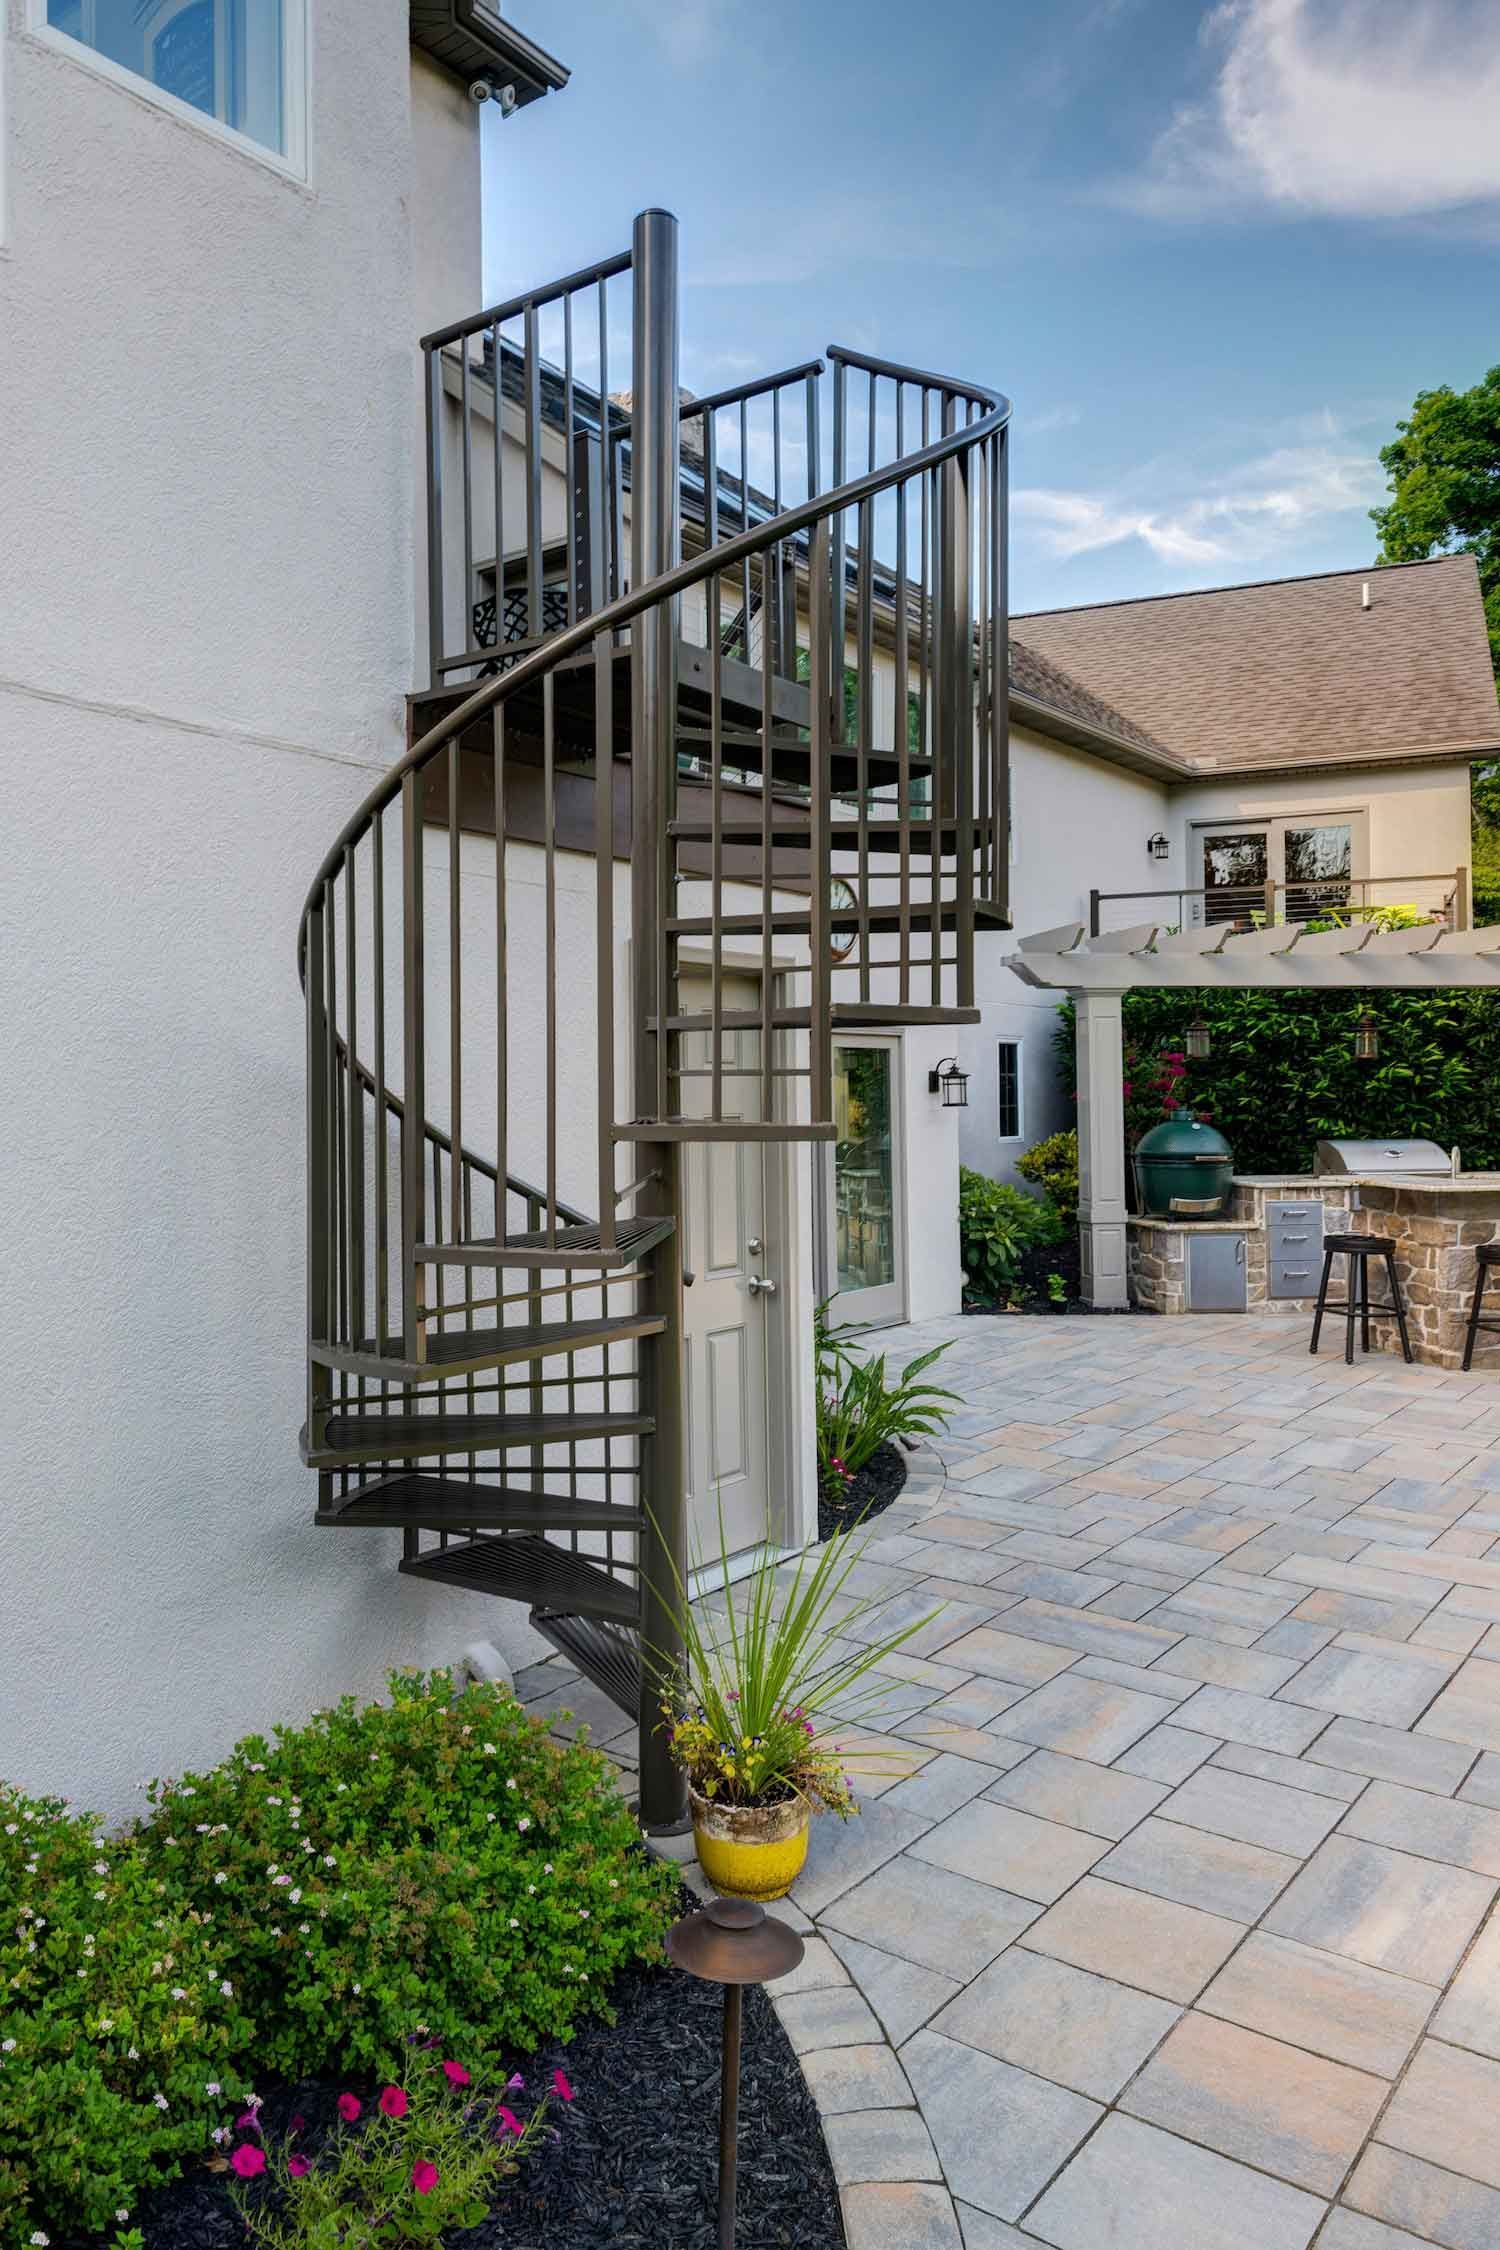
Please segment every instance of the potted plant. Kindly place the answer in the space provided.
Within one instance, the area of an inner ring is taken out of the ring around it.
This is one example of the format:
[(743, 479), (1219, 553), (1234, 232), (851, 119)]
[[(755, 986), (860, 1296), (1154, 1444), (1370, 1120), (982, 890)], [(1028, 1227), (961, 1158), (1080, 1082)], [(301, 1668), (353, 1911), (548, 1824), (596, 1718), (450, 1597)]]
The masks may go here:
[(896, 1630), (860, 1642), (853, 1630), (888, 1597), (849, 1595), (846, 1585), (866, 1543), (844, 1532), (785, 1566), (769, 1553), (732, 1584), (721, 1518), (722, 1594), (695, 1607), (680, 1584), (672, 1606), (686, 1655), (681, 1668), (657, 1666), (673, 1757), (686, 1775), (697, 1854), (704, 1873), (722, 1895), (766, 1901), (786, 1895), (806, 1862), (810, 1816), (826, 1809), (844, 1820), (858, 1811), (849, 1766), (861, 1755), (838, 1740), (840, 1732), (873, 1715), (901, 1681), (880, 1669), (890, 1655), (940, 1613), (941, 1606)]

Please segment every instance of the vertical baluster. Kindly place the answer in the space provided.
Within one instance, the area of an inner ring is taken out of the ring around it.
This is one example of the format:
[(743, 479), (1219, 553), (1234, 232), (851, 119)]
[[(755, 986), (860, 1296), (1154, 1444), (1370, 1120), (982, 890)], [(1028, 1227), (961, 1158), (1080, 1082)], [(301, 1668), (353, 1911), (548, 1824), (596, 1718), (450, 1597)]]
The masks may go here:
[(507, 1229), (506, 1184), (508, 1173), (508, 948), (505, 706), (497, 702), (492, 714), (493, 813), (495, 864), (495, 970), (496, 1014), (495, 1037), (496, 1077), (495, 1093), (497, 1240), (503, 1249)]
[(601, 1249), (611, 1252), (618, 1242), (613, 1127), (615, 1121), (614, 886), (614, 818), (612, 637), (601, 633), (593, 642), (595, 698), (595, 835), (597, 1156)]
[(474, 559), (471, 368), (469, 339), (465, 335), (459, 342), (460, 364), (462, 515), (464, 569), (463, 648), (468, 651), (474, 640), (473, 622), (476, 586)]
[[(330, 1209), (329, 1142), (327, 1111), (329, 1083), (328, 1050), (332, 1037), (326, 997), (326, 945), (321, 894), (305, 915), (303, 963), (306, 1012), (307, 1259), (307, 1331), (309, 1344), (331, 1340), (332, 1329), (329, 1317), (330, 1257), (329, 1228)], [(330, 1387), (327, 1369), (315, 1365), (308, 1355), (306, 1406), (310, 1441), (318, 1441), (317, 1419), (326, 1410)]]
[(347, 1207), (345, 1196), (344, 1124), (345, 1112), (343, 1079), (348, 1047), (340, 1048), (339, 987), (337, 964), (337, 878), (329, 876), (324, 885), (327, 998), (332, 1036), (328, 1042), (327, 1065), (329, 1074), (328, 1117), (330, 1136), (330, 1184), (332, 1189), (334, 1264), (329, 1336), (340, 1341), (347, 1340)]
[[(843, 679), (845, 638), (845, 588), (847, 535), (845, 514), (841, 510), (833, 520), (833, 561), (834, 579), (831, 630), (829, 689), (832, 695), (832, 742), (841, 743), (845, 738)], [(834, 362), (834, 404), (832, 485), (835, 490), (847, 480), (847, 370), (843, 361)]]
[[(784, 542), (778, 541), (765, 560), (771, 575), (772, 596), (768, 606), (768, 622), (774, 620), (775, 644), (773, 654), (777, 671), (783, 676), (790, 676), (791, 657), (788, 652), (788, 644), (795, 636), (787, 631), (786, 602), (786, 573), (784, 565)], [(781, 410), (781, 392), (779, 388), (771, 393), (772, 429), (772, 514), (780, 517), (783, 505)]]
[(994, 647), (991, 702), (994, 847), (993, 899), (996, 907), (1008, 917), (1010, 910), (1010, 871), (1011, 787), (1009, 741), (1010, 679), (1008, 628), (1008, 427), (1001, 427), (992, 441), (991, 464), (993, 484), (990, 521), (992, 551), (990, 636)]
[[(907, 483), (904, 478), (895, 488), (894, 717), (898, 763), (898, 954), (898, 1000), (903, 1008), (910, 1003), (910, 957), (911, 787), (910, 758), (908, 608), (907, 581)], [(904, 458), (904, 414), (905, 386), (898, 381), (895, 387), (895, 445), (898, 459)], [(939, 938), (939, 911), (934, 901), (930, 943), (936, 945)]]
[[(952, 776), (945, 787), (944, 813), (953, 821), (956, 864), (956, 1003), (962, 1007), (972, 1006), (974, 926), (972, 719), (972, 623), (970, 606), (972, 549), (967, 457), (959, 454), (943, 465), (940, 649), (942, 668), (940, 704), (944, 764)], [(944, 435), (957, 430), (957, 402), (952, 393), (945, 395), (943, 414)], [(941, 864), (934, 856), (934, 874)]]
[[(711, 843), (710, 888), (710, 1011), (709, 1056), (711, 1076), (710, 1116), (716, 1121), (722, 1119), (723, 1073), (722, 977), (723, 837), (722, 830), (723, 726), (723, 661), (722, 634), (715, 628), (709, 639), (711, 705), (709, 775)], [(684, 1087), (679, 1080), (678, 1103), (682, 1107)], [(706, 582), (716, 589), (717, 577)]]
[(402, 1186), (401, 1201), (403, 1356), (414, 1360), (422, 1355), (422, 1274), (415, 1257), (416, 1244), (423, 1238), (425, 1199), (423, 1144), (425, 1112), (425, 1030), (422, 781), (410, 771), (402, 778), (403, 922), (403, 1059)]
[(761, 555), (762, 644), (761, 659), (761, 730), (762, 752), (761, 825), (761, 947), (760, 1016), (761, 1118), (769, 1124), (774, 1116), (774, 1007), (775, 989), (774, 948), (773, 745), (773, 641), (771, 627), (776, 608), (769, 582), (773, 567), (770, 549)]
[[(432, 1204), (431, 1241), (439, 1244), (445, 1239), (442, 1178), (442, 1152), (438, 1140), (434, 1137), (429, 1144), (424, 1140), (423, 1147), (430, 1146), (430, 1175)], [(446, 1332), (443, 1315), (446, 1303), (446, 1271), (440, 1260), (433, 1270), (434, 1303), (433, 1310), (433, 1327), (438, 1336)], [(448, 1411), (449, 1383), (444, 1377), (437, 1386), (437, 1410), (440, 1415)], [(438, 1459), (438, 1473), (446, 1475), (448, 1457), (440, 1452)], [(446, 1532), (441, 1535), (440, 1543), (444, 1548), (450, 1543)]]
[(622, 590), (617, 577), (617, 550), (614, 536), (613, 503), (615, 467), (615, 449), (612, 442), (610, 421), (611, 413), (608, 374), (607, 312), (607, 285), (602, 279), (597, 285), (597, 309), (601, 460), (603, 475), (603, 507), (598, 532), (603, 554), (602, 579), (606, 603)]
[(434, 690), (444, 682), (443, 662), (445, 637), (443, 552), (442, 371), (442, 349), (426, 349), (424, 386), (427, 452), (427, 574), (429, 685)]
[(359, 1072), (357, 948), (357, 907), (355, 845), (344, 852), (345, 958), (346, 1005), (348, 1022), (347, 1075), (348, 1148), (346, 1165), (351, 1341), (357, 1343), (365, 1335), (365, 1202), (364, 1089)]
[[(875, 739), (873, 680), (873, 578), (874, 502), (866, 499), (857, 510), (856, 605), (856, 739), (853, 748), (857, 792), (858, 850), (857, 898), (859, 918), (859, 997), (863, 1004), (871, 1000), (871, 982), (869, 901), (871, 866), (869, 827), (871, 758)], [(870, 437), (873, 446), (873, 404)]]
[[(748, 531), (750, 519), (750, 496), (747, 401), (740, 399), (738, 420), (740, 485), (740, 529)], [(752, 662), (751, 641), (752, 579), (749, 555), (742, 560), (741, 573), (742, 657), (747, 667)]]
[(558, 1180), (557, 1156), (558, 1036), (557, 974), (557, 891), (556, 887), (554, 673), (549, 671), (543, 678), (543, 744), (545, 939), (545, 1107), (547, 1222), (549, 1246), (556, 1244)]
[(494, 436), (492, 470), (493, 475), (495, 643), (497, 649), (504, 640), (505, 584), (504, 507), (504, 418), (503, 339), (500, 325), (497, 321), (491, 329), (494, 390)]
[(542, 630), (542, 487), (539, 318), (536, 305), (528, 302), (524, 315), (524, 373), (525, 445), (527, 631), (530, 637), (539, 638)]
[(388, 1141), (389, 1125), (386, 1076), (385, 1009), (384, 842), (383, 811), (376, 811), (372, 823), (372, 977), (375, 1162), (375, 1324), (377, 1352), (386, 1352), (389, 1336), (389, 1212)]
[(831, 1057), (831, 953), (828, 924), (831, 861), (829, 850), (829, 781), (831, 761), (829, 681), (832, 661), (831, 576), (834, 566), (829, 521), (819, 520), (812, 530), (809, 571), (810, 737), (810, 931), (811, 937), (809, 1059), (811, 1119), (827, 1123), (833, 1116)]
[[(447, 765), (448, 823), (448, 918), (449, 1042), (451, 1169), (450, 1218), (456, 1231), (462, 1224), (462, 1201), (460, 1179), (462, 1132), (462, 966), (460, 803), (463, 753), (456, 735), (448, 744)], [(454, 1241), (463, 1239), (455, 1230)]]
[[(541, 1361), (534, 1359), (526, 1363), (527, 1410), (533, 1418), (539, 1418), (546, 1408)], [(540, 1324), (543, 1316), (541, 1272), (535, 1267), (529, 1267), (526, 1276), (526, 1324), (534, 1330)], [(541, 1492), (545, 1483), (545, 1458), (543, 1446), (539, 1440), (529, 1448), (531, 1489)], [(543, 1230), (544, 1205), (538, 1197), (531, 1196), (526, 1199), (526, 1230), (533, 1235)], [(555, 1210), (548, 1204), (544, 1212), (549, 1232), (555, 1229)], [(570, 1288), (564, 1295), (564, 1306), (570, 1313), (572, 1298)]]
[[(989, 571), (990, 549), (988, 519), (991, 492), (985, 440), (969, 456), (974, 529), (972, 578), (976, 589), (973, 614), (977, 682), (971, 726), (971, 759), (974, 771), (975, 857), (975, 899), (990, 897), (991, 891), (993, 837), (989, 764), (990, 727), (989, 706), (991, 694), (989, 620)], [(979, 413), (976, 402), (969, 402), (968, 420), (971, 425)]]
[(575, 455), (572, 313), (572, 293), (563, 298), (564, 344), (564, 449), (566, 484), (566, 614), (569, 625), (575, 622), (578, 614), (577, 599), (577, 479)]

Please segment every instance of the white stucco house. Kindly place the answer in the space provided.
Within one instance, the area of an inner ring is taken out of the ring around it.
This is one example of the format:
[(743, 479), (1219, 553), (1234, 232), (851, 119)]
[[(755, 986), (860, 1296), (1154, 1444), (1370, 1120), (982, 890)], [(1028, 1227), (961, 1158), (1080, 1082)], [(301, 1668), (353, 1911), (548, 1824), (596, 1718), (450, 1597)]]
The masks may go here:
[[(1012, 917), (1020, 933), (1076, 922), (1097, 933), (1156, 921), (1173, 928), (1272, 911), (1277, 919), (1302, 919), (1324, 906), (1402, 904), (1469, 919), (1470, 765), (1500, 748), (1500, 726), (1475, 563), (1459, 554), (1423, 563), (1348, 571), (1016, 616), (1012, 622)], [(971, 1093), (962, 1121), (963, 1163), (997, 1178), (1012, 1178), (1016, 1154), (1073, 1120), (1055, 1063), (1056, 1002), (999, 966), (1005, 946), (991, 943), (982, 957), (982, 1027), (961, 1034)]]

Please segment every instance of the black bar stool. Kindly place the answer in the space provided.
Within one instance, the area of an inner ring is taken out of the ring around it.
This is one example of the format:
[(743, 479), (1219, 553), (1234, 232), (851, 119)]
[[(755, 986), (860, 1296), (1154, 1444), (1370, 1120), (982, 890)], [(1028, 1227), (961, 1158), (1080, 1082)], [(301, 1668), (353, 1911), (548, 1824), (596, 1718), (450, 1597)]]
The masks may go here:
[[(1347, 1320), (1345, 1354), (1347, 1364), (1353, 1365), (1356, 1314), (1360, 1319), (1362, 1351), (1369, 1351), (1371, 1318), (1394, 1318), (1398, 1324), (1404, 1358), (1410, 1364), (1413, 1359), (1405, 1317), (1405, 1311), (1394, 1262), (1395, 1240), (1366, 1234), (1330, 1234), (1324, 1239), (1324, 1260), (1309, 1351), (1316, 1355), (1325, 1312), (1343, 1313)], [(1343, 1254), (1349, 1259), (1347, 1300), (1330, 1302), (1327, 1295), (1334, 1257)], [(1371, 1303), (1369, 1269), (1371, 1259), (1384, 1260), (1391, 1295), (1389, 1303)], [(1496, 1262), (1500, 1262), (1500, 1246), (1496, 1249)]]
[(1500, 1330), (1500, 1314), (1481, 1317), (1487, 1274), (1493, 1268), (1500, 1267), (1500, 1242), (1479, 1245), (1476, 1251), (1476, 1280), (1469, 1313), (1462, 1366), (1465, 1372), (1470, 1369), (1477, 1334), (1480, 1329)]

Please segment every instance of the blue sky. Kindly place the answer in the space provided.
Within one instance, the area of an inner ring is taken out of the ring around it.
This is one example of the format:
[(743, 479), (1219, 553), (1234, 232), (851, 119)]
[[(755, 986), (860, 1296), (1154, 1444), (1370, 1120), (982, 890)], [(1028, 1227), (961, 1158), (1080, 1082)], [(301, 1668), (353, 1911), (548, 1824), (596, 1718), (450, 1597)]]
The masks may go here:
[(496, 299), (624, 247), (635, 210), (665, 204), (682, 221), (684, 382), (702, 391), (796, 362), (834, 341), (993, 382), (1013, 396), (1013, 603), (1017, 610), (1356, 565), (1374, 554), (1366, 509), (1385, 495), (1376, 453), (1419, 387), (1469, 384), (1500, 357), (1500, 8), (1496, 0), (1063, 0), (929, 0), (925, 10), (891, 0), (513, 0), (507, 12), (573, 70), (567, 90), (484, 128), (486, 292)]

